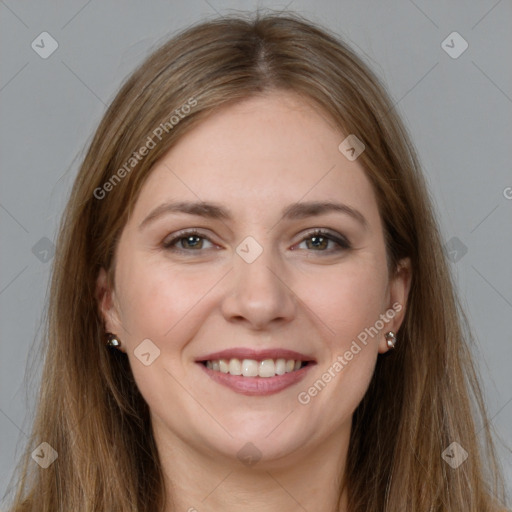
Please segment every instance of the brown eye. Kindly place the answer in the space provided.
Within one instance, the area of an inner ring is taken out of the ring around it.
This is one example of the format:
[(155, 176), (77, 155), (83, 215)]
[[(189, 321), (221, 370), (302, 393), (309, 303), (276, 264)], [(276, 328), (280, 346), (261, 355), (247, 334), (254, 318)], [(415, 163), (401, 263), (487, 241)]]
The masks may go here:
[(172, 250), (184, 252), (199, 251), (205, 248), (203, 243), (207, 242), (213, 245), (211, 241), (206, 237), (200, 234), (199, 232), (193, 230), (179, 233), (171, 239), (164, 242), (163, 247), (172, 251)]
[(196, 235), (190, 235), (192, 236), (184, 237), (178, 239), (178, 243), (182, 243), (181, 248), (185, 249), (190, 248), (195, 249), (202, 248), (202, 244), (203, 240), (202, 237), (200, 237)]
[(306, 248), (316, 252), (326, 252), (330, 253), (350, 248), (350, 244), (346, 238), (342, 236), (337, 236), (329, 232), (322, 230), (317, 230), (310, 233), (302, 240), (301, 244), (306, 242)]

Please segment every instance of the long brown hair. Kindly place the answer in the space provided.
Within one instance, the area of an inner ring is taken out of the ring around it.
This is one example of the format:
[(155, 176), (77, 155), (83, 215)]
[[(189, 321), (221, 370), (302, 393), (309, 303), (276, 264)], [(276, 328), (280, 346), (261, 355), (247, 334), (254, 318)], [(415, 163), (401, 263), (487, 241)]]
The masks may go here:
[[(179, 34), (151, 55), (127, 80), (104, 116), (78, 174), (61, 223), (51, 283), (43, 372), (36, 417), (24, 460), (20, 463), (13, 511), (66, 512), (126, 511), (153, 512), (163, 510), (165, 498), (162, 474), (146, 403), (138, 391), (125, 354), (106, 350), (104, 326), (98, 309), (95, 285), (100, 267), (107, 268), (112, 282), (116, 242), (132, 210), (140, 190), (154, 163), (197, 123), (228, 104), (271, 90), (289, 90), (309, 98), (344, 134), (355, 134), (367, 146), (359, 159), (373, 185), (384, 227), (391, 270), (401, 258), (410, 257), (413, 277), (405, 319), (397, 335), (400, 341), (392, 356), (379, 358), (369, 389), (354, 415), (346, 473), (350, 512), (480, 512), (495, 511), (504, 494), (481, 393), (468, 346), (470, 341), (445, 259), (439, 233), (413, 145), (382, 84), (354, 52), (332, 34), (292, 14), (249, 17), (225, 17), (194, 26)], [(57, 451), (59, 457), (45, 470), (34, 463), (29, 454), (43, 441)], [(449, 466), (440, 455), (454, 441), (470, 455), (456, 470)], [(134, 164), (134, 153), (148, 143), (150, 137), (156, 144)], [(478, 442), (475, 413), (482, 422), (482, 443)], [(179, 122), (170, 121), (172, 115), (179, 115)]]

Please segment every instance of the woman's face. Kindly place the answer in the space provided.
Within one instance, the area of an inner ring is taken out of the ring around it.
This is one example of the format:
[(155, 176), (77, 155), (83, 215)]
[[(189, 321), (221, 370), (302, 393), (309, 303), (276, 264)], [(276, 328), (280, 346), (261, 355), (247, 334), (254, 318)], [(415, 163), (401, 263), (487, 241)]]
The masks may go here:
[(347, 159), (353, 152), (337, 148), (347, 135), (335, 130), (318, 110), (291, 93), (276, 92), (244, 101), (212, 115), (185, 136), (157, 164), (142, 189), (132, 215), (122, 233), (116, 252), (115, 289), (107, 290), (104, 270), (99, 274), (98, 285), (104, 292), (100, 305), (109, 331), (119, 335), (138, 386), (149, 406), (156, 435), (163, 440), (181, 442), (207, 455), (230, 458), (246, 456), (272, 460), (320, 449), (323, 443), (350, 432), (351, 416), (367, 390), (379, 352), (386, 352), (385, 332), (399, 330), (410, 280), (406, 269), (393, 278), (388, 274), (382, 224), (373, 190), (358, 161)]

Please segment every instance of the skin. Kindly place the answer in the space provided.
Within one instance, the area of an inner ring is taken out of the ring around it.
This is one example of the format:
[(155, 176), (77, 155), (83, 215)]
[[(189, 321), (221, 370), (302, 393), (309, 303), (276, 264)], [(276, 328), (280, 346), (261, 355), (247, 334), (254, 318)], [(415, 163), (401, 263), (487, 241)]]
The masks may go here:
[[(358, 160), (350, 162), (337, 148), (346, 136), (325, 119), (314, 106), (290, 92), (275, 91), (222, 109), (188, 133), (157, 163), (141, 191), (133, 213), (121, 235), (116, 254), (115, 289), (108, 289), (105, 270), (98, 275), (98, 298), (106, 328), (120, 338), (140, 390), (150, 408), (154, 433), (170, 495), (180, 511), (282, 510), (334, 510), (338, 490), (337, 479), (345, 467), (352, 415), (366, 392), (379, 354), (388, 351), (383, 333), (398, 330), (403, 319), (410, 282), (410, 262), (404, 259), (397, 274), (388, 274), (383, 231), (374, 191)], [(197, 357), (232, 347), (292, 349), (310, 356), (317, 362), (303, 381), (271, 396), (245, 396), (212, 381), (195, 361)], [(308, 389), (343, 354), (362, 331), (371, 326), (397, 302), (403, 307), (322, 390), (306, 406), (298, 402), (297, 394)], [(138, 228), (153, 209), (169, 200), (217, 202), (234, 212), (231, 220), (210, 219), (183, 213), (168, 213)], [(330, 200), (345, 204), (357, 209), (366, 218), (367, 228), (347, 214), (334, 212), (284, 221), (281, 210), (292, 203)], [(352, 248), (345, 249), (325, 240), (317, 247), (308, 232), (313, 228), (323, 228), (348, 239)], [(254, 238), (264, 250), (254, 262), (248, 263), (235, 252), (237, 247), (248, 235)], [(151, 339), (161, 354), (147, 367), (133, 353), (143, 339)], [(162, 247), (175, 233), (187, 228), (197, 228), (204, 238), (177, 241), (174, 247), (182, 252)], [(251, 467), (241, 462), (236, 453), (250, 441), (262, 458)], [(346, 496), (343, 492), (342, 510), (346, 510)]]

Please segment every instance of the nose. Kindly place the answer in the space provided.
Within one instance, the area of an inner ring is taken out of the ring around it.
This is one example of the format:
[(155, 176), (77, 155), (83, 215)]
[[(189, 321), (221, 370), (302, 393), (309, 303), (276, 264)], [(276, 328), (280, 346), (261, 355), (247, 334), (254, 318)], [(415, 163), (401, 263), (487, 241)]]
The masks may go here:
[(225, 318), (230, 322), (245, 323), (247, 327), (253, 330), (263, 330), (272, 328), (280, 324), (288, 323), (295, 317), (298, 301), (293, 291), (286, 282), (286, 273), (282, 262), (269, 250), (265, 249), (256, 260), (251, 263), (246, 262), (238, 254), (234, 254), (233, 269), (229, 275), (230, 283), (222, 303), (222, 311)]

